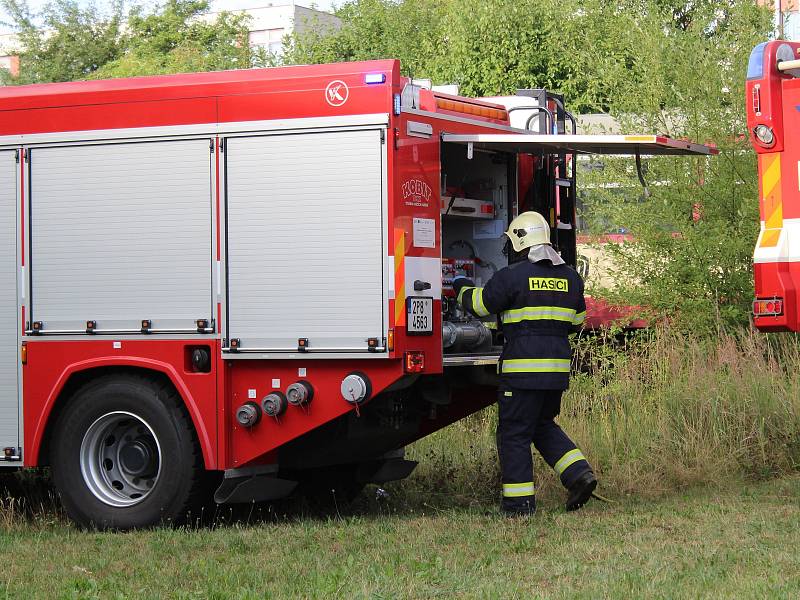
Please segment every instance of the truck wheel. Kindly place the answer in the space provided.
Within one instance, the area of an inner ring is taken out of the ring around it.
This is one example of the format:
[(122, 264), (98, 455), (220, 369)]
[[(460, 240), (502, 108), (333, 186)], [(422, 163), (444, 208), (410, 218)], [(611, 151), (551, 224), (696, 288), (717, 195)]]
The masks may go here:
[(203, 500), (205, 476), (200, 448), (196, 440), (193, 427), (181, 399), (170, 384), (151, 378), (127, 375), (103, 377), (81, 388), (73, 397), (57, 421), (51, 448), (51, 463), (54, 482), (68, 515), (80, 525), (107, 528), (125, 529), (146, 527), (161, 523), (179, 523), (185, 521), (191, 510)]

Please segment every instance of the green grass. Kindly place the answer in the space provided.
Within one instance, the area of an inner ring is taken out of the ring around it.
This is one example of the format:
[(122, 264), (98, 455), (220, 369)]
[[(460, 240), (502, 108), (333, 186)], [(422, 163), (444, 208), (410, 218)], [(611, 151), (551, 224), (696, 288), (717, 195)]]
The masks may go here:
[(351, 507), (315, 513), (295, 502), (219, 514), (207, 528), (154, 530), (121, 534), (80, 531), (66, 522), (45, 482), (35, 472), (6, 481), (0, 504), (0, 546), (6, 559), (0, 573), (0, 595), (17, 598), (161, 598), (340, 598), (531, 598), (663, 597), (668, 598), (800, 598), (800, 343), (793, 337), (723, 336), (713, 341), (687, 340), (664, 332), (623, 355), (598, 345), (587, 348), (582, 362), (594, 367), (578, 376), (564, 398), (561, 422), (587, 454), (601, 481), (600, 493), (618, 500), (608, 505), (593, 501), (578, 514), (563, 512), (564, 492), (547, 466), (537, 459), (538, 514), (531, 520), (506, 520), (497, 513), (498, 471), (494, 442), (495, 410), (486, 410), (416, 443), (408, 451), (421, 464), (409, 480), (391, 485), (389, 501), (377, 501), (372, 487)]
[(628, 497), (609, 505), (594, 502), (578, 513), (563, 513), (561, 493), (545, 494), (538, 514), (530, 520), (507, 520), (486, 506), (448, 508), (440, 496), (433, 505), (411, 508), (364, 498), (355, 513), (324, 518), (296, 515), (195, 530), (163, 529), (122, 534), (78, 531), (59, 518), (10, 523), (0, 530), (0, 543), (7, 557), (0, 581), (7, 596), (18, 598), (172, 597), (185, 598), (337, 597), (406, 598), (532, 598), (662, 597), (667, 598), (737, 597), (797, 598), (800, 594), (800, 477), (753, 484), (691, 491), (649, 501)]

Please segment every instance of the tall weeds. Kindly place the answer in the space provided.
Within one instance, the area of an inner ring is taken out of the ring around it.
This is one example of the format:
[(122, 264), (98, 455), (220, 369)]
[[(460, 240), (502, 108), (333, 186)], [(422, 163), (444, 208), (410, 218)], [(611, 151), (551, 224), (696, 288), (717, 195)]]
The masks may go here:
[[(692, 485), (717, 484), (749, 478), (765, 478), (789, 473), (800, 468), (800, 340), (788, 335), (769, 337), (749, 331), (736, 335), (722, 334), (713, 339), (690, 339), (664, 329), (621, 349), (594, 341), (581, 344), (577, 355), (582, 368), (564, 397), (559, 421), (589, 457), (605, 488), (621, 493), (651, 496)], [(498, 473), (494, 445), (495, 409), (488, 409), (414, 445), (410, 453), (423, 461), (411, 486), (480, 502), (496, 496)], [(537, 460), (537, 486), (544, 492), (558, 484), (542, 460)]]

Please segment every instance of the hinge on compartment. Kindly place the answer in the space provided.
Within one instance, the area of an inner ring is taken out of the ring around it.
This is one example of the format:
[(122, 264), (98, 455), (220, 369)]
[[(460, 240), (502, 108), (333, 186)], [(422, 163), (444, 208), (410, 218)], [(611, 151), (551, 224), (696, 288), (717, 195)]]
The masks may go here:
[(18, 149), (16, 150), (15, 151), (15, 161), (18, 165), (20, 161), (20, 150)]
[(385, 144), (386, 140), (386, 131), (382, 129), (380, 131), (380, 140), (382, 145)]

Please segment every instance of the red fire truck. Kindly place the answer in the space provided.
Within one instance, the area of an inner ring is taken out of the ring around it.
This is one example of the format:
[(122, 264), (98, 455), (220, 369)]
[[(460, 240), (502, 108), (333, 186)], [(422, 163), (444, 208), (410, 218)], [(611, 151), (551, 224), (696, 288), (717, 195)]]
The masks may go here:
[(754, 254), (755, 296), (753, 307), (755, 325), (762, 331), (800, 331), (800, 314), (798, 310), (798, 289), (800, 285), (800, 197), (798, 193), (798, 176), (800, 172), (800, 142), (792, 132), (800, 117), (800, 43), (776, 40), (759, 44), (751, 53), (747, 75), (746, 90), (747, 121), (750, 139), (758, 157), (760, 219), (761, 227)]
[(67, 512), (80, 523), (127, 528), (183, 518), (214, 482), (217, 503), (287, 497), (298, 485), (348, 488), (407, 477), (416, 463), (403, 459), (403, 446), (493, 403), (500, 340), (493, 321), (472, 319), (457, 308), (448, 283), (459, 272), (482, 282), (506, 264), (500, 237), (509, 220), (522, 210), (538, 210), (552, 221), (554, 241), (570, 264), (575, 262), (575, 175), (568, 157), (580, 152), (708, 155), (710, 148), (655, 136), (575, 136), (561, 98), (542, 90), (522, 90), (518, 96), (483, 101), (445, 94), (401, 76), (398, 60), (381, 61), (28, 86), (0, 89), (0, 221), (4, 240), (0, 260), (4, 344), (0, 345), (0, 442), (6, 467), (49, 465)]

